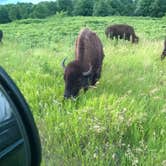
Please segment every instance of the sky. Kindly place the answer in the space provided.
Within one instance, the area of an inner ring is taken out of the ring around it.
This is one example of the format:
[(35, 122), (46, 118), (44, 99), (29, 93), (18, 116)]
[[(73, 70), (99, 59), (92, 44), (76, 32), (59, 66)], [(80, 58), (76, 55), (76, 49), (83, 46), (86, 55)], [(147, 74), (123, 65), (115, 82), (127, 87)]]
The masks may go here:
[(37, 3), (43, 1), (56, 1), (54, 0), (0, 0), (0, 4), (6, 4), (11, 3), (24, 2), (28, 2)]

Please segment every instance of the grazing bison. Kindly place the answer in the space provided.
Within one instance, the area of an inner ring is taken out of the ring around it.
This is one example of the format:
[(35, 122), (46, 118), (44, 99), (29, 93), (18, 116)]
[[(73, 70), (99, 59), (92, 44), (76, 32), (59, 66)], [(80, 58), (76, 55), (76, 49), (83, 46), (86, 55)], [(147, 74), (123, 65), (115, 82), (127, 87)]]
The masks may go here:
[(0, 29), (0, 43), (2, 41), (3, 33), (2, 29), (1, 31)]
[(166, 40), (165, 38), (164, 45), (164, 49), (161, 55), (161, 60), (163, 60), (166, 56)]
[(101, 42), (97, 35), (93, 32), (86, 28), (79, 33), (75, 45), (75, 60), (71, 62), (66, 66), (65, 67), (65, 62), (66, 58), (63, 60), (62, 65), (65, 69), (64, 74), (65, 88), (64, 97), (67, 98), (72, 97), (76, 97), (78, 94), (80, 89), (83, 88), (85, 92), (87, 90), (89, 85), (95, 85), (95, 84), (100, 77), (100, 75), (102, 67), (102, 63), (104, 56), (103, 47)]
[(109, 36), (112, 40), (115, 37), (118, 41), (118, 38), (123, 39), (130, 41), (130, 38), (132, 38), (132, 43), (138, 43), (139, 39), (136, 35), (133, 27), (128, 25), (120, 24), (116, 24), (111, 26), (110, 26), (106, 28), (105, 32), (107, 39)]

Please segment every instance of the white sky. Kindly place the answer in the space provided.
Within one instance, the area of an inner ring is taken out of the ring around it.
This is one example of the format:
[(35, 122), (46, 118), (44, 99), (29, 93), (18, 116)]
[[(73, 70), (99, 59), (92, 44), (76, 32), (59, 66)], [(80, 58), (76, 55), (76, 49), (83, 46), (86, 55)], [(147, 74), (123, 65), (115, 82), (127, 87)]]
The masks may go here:
[(11, 3), (24, 2), (28, 2), (37, 3), (43, 1), (56, 1), (54, 0), (0, 0), (0, 4), (6, 4)]

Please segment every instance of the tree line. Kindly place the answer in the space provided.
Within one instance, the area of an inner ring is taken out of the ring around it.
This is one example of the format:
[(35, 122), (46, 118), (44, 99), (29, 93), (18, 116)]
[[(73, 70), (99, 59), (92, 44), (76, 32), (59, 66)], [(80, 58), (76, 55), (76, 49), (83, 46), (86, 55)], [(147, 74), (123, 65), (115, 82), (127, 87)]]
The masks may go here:
[(49, 16), (53, 15), (59, 12), (65, 12), (67, 15), (72, 16), (110, 16), (114, 15), (129, 16), (142, 16), (161, 17), (165, 15), (166, 13), (166, 0), (55, 0), (57, 1), (47, 2), (41, 2), (37, 4), (27, 3), (20, 3), (14, 4), (0, 5), (0, 23), (7, 23), (12, 21), (15, 20), (31, 18), (45, 18)]

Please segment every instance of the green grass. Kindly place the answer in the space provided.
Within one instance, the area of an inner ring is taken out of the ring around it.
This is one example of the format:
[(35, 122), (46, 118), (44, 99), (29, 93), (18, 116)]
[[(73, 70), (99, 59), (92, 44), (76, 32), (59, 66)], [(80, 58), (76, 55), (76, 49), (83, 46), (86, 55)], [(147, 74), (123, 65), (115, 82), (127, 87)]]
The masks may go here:
[[(65, 166), (74, 165), (127, 165), (164, 166), (166, 163), (166, 60), (161, 62), (160, 57), (163, 47), (163, 39), (166, 34), (165, 27), (165, 19), (156, 19), (136, 17), (63, 17), (59, 15), (42, 20), (25, 20), (14, 22), (10, 24), (0, 25), (0, 29), (4, 30), (4, 38), (3, 45), (0, 45), (0, 65), (3, 66), (12, 77), (21, 90), (28, 102), (31, 108), (39, 130), (42, 143), (43, 152), (42, 157), (42, 166), (67, 165)], [(75, 101), (71, 100), (63, 100), (64, 85), (63, 76), (63, 70), (61, 66), (61, 61), (67, 56), (69, 61), (74, 59), (74, 43), (79, 31), (85, 26), (96, 32), (103, 42), (105, 54), (101, 79), (96, 88), (90, 88), (86, 93), (80, 92), (79, 96)], [(126, 41), (120, 41), (118, 43), (106, 39), (104, 32), (106, 26), (114, 23), (127, 23), (134, 26), (136, 30), (136, 34), (140, 37), (140, 43), (136, 45)]]

